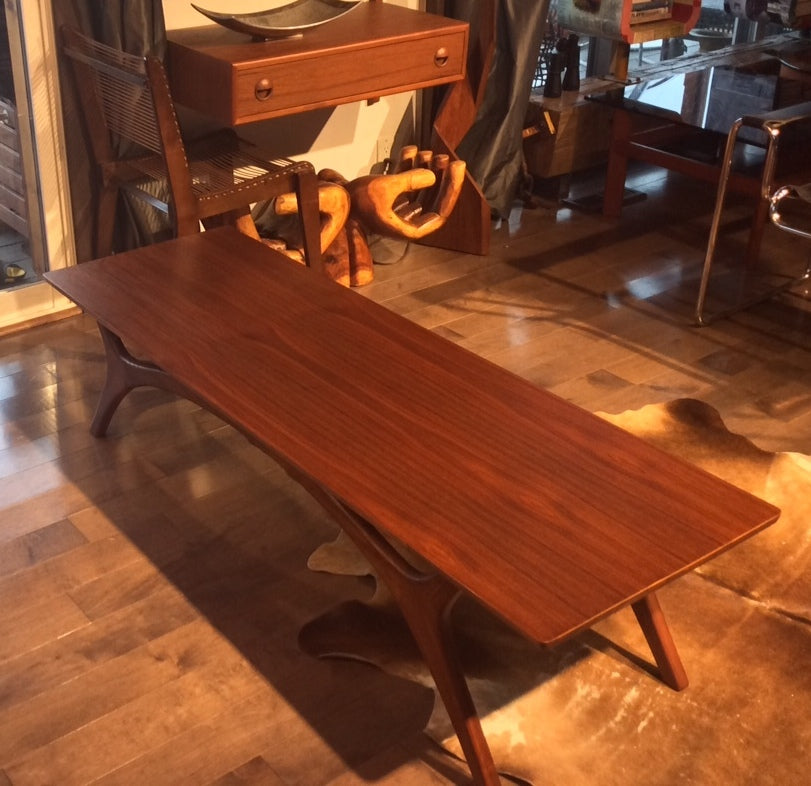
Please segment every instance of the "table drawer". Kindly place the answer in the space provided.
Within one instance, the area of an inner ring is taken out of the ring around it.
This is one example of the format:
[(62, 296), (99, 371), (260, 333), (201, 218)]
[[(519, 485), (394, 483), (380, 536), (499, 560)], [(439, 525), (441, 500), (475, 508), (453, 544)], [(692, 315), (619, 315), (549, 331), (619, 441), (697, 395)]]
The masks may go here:
[(466, 45), (466, 36), (461, 32), (427, 37), (414, 41), (395, 42), (298, 59), (295, 63), (267, 63), (235, 73), (233, 91), (235, 120), (242, 122), (343, 103), (455, 81), (464, 74)]

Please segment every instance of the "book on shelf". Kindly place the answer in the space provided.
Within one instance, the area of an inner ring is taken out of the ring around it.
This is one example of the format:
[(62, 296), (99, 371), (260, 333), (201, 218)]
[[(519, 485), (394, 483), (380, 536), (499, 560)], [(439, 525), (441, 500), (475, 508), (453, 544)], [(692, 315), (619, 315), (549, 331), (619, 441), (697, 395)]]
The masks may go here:
[(636, 13), (649, 10), (660, 10), (664, 9), (668, 11), (672, 10), (672, 3), (668, 0), (632, 0), (631, 7), (631, 12)]
[(643, 0), (640, 2), (632, 2), (630, 14), (630, 24), (669, 19), (671, 16), (671, 5), (669, 0)]
[(666, 20), (671, 18), (671, 13), (669, 9), (652, 9), (635, 13), (632, 12), (630, 18), (630, 23), (634, 24), (662, 20)]

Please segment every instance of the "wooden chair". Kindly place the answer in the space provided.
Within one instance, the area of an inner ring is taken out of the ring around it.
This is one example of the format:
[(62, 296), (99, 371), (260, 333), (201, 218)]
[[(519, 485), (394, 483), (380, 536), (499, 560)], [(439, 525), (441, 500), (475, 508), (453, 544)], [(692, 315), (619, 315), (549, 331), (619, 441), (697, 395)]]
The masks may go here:
[(98, 42), (67, 26), (61, 30), (64, 53), (70, 60), (84, 111), (84, 118), (101, 179), (95, 243), (96, 257), (112, 253), (114, 220), (119, 191), (126, 192), (167, 214), (176, 237), (200, 231), (200, 223), (207, 227), (230, 223), (249, 236), (259, 237), (250, 213), (250, 205), (293, 191), (297, 195), (306, 264), (320, 266), (321, 257), (317, 178), (311, 163), (285, 159), (265, 160), (228, 128), (186, 146), (182, 137), (165, 70), (159, 58), (133, 56)]

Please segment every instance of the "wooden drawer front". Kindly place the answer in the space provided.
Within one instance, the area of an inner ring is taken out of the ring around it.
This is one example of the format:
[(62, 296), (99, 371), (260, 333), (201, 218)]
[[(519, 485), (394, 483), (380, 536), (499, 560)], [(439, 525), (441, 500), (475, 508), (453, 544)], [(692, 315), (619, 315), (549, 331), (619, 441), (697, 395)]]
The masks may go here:
[(233, 116), (233, 125), (282, 115), (456, 81), (464, 75), (466, 44), (466, 33), (460, 32), (411, 40), (331, 53), (321, 56), (303, 57), (293, 62), (269, 64), (235, 73)]

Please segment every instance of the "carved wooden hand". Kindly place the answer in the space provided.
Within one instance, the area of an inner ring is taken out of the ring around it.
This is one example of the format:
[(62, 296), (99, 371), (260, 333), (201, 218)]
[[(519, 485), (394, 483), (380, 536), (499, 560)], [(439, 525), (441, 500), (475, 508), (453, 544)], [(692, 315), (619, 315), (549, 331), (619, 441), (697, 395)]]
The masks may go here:
[(350, 196), (351, 212), (367, 229), (382, 235), (415, 239), (422, 238), (442, 226), (453, 209), (461, 191), (465, 172), (465, 163), (443, 154), (434, 155), (432, 151), (419, 151), (415, 145), (402, 148), (394, 173), (363, 176), (345, 184)]

